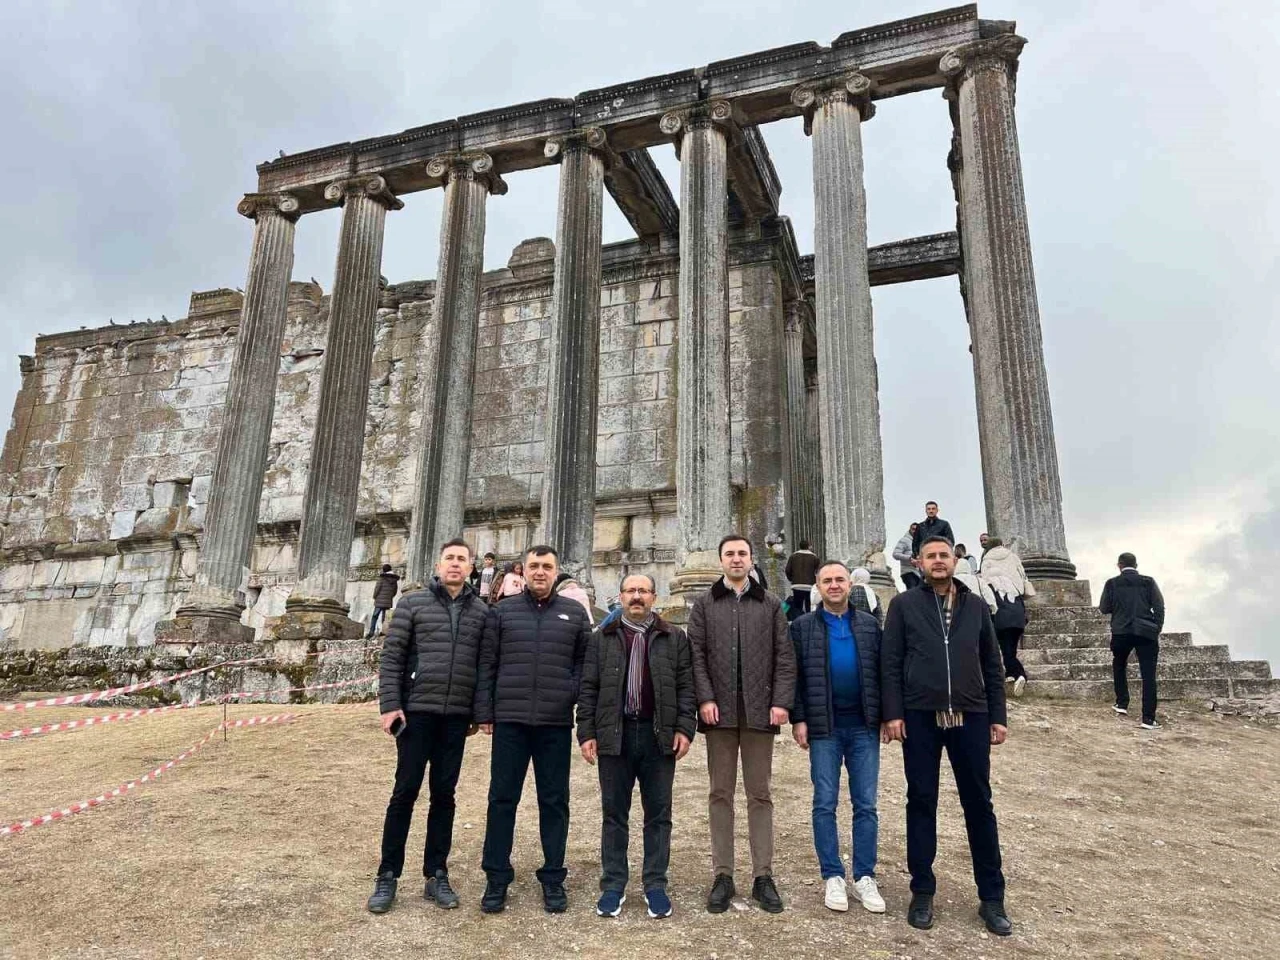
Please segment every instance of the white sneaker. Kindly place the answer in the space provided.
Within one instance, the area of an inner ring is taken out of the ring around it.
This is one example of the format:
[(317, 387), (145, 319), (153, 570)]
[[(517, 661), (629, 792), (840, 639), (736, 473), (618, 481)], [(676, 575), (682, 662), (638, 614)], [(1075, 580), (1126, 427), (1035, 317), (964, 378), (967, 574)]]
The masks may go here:
[(875, 879), (870, 876), (864, 876), (855, 883), (853, 888), (855, 897), (860, 901), (866, 910), (875, 913), (884, 913), (886, 909), (886, 904), (879, 892)]
[(1014, 697), (1021, 697), (1026, 687), (1027, 681), (1025, 676), (1019, 676), (1014, 683), (1013, 691)]
[(843, 912), (847, 911), (849, 906), (844, 877), (830, 877), (825, 882), (825, 889), (824, 902), (826, 907), (834, 911)]

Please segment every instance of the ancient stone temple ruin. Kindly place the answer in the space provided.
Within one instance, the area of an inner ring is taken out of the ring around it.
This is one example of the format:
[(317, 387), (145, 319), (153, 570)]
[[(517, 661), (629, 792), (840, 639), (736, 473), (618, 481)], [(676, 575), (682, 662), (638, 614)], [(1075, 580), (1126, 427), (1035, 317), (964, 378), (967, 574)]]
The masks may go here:
[[(4, 450), (0, 633), (4, 647), (244, 642), (257, 636), (326, 639), (357, 636), (380, 564), (393, 563), (414, 583), (429, 577), (438, 543), (463, 531), (477, 549), (508, 558), (538, 539), (558, 545), (566, 567), (605, 594), (622, 571), (652, 572), (673, 606), (715, 578), (717, 538), (736, 528), (758, 545), (813, 540), (823, 554), (865, 564), (889, 591), (870, 286), (957, 274), (970, 329), (988, 529), (1013, 544), (1051, 601), (1089, 603), (1066, 550), (1058, 470), (1014, 116), (1014, 84), (1023, 38), (970, 5), (840, 35), (827, 46), (805, 42), (564, 98), (537, 101), (271, 160), (237, 209), (254, 224), (245, 290), (194, 293), (186, 319), (45, 336), (23, 362), (23, 383)], [(861, 131), (880, 99), (940, 89), (950, 103), (954, 137), (948, 158), (957, 201), (956, 231), (867, 248)], [(521, 170), (559, 164), (557, 236), (521, 243), (503, 268), (483, 265), (486, 204), (519, 187)], [(380, 276), (384, 224), (416, 191), (445, 192), (436, 279), (388, 285)], [(778, 202), (781, 187), (761, 132), (771, 121), (801, 116), (812, 146), (816, 225), (813, 256), (803, 256)], [(292, 281), (294, 235), (311, 212), (338, 207), (342, 222), (333, 290)], [(635, 229), (635, 240), (601, 246), (603, 191), (607, 190)], [(679, 204), (647, 151), (674, 144), (680, 160)]]

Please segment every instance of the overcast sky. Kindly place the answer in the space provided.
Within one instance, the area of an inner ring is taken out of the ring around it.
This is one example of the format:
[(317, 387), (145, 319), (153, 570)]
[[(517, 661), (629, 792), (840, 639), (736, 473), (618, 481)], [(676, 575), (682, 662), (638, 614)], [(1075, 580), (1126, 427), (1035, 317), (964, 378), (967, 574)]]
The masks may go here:
[[(1027, 39), (1018, 79), (1018, 119), (1071, 555), (1097, 595), (1120, 550), (1130, 549), (1165, 588), (1169, 626), (1280, 665), (1280, 619), (1265, 583), (1280, 570), (1278, 245), (1280, 120), (1275, 95), (1280, 16), (1274, 3), (1199, 4), (1004, 0), (979, 7), (987, 19), (1015, 19)], [(32, 352), (35, 333), (185, 314), (191, 290), (243, 285), (252, 226), (233, 210), (263, 159), (524, 101), (556, 97), (797, 41), (828, 43), (842, 32), (943, 7), (941, 2), (706, 2), (445, 4), (228, 2), (197, 4), (8, 1), (1, 5), (0, 110), (9, 147), (1, 153), (0, 409), (9, 410), (18, 385), (18, 354)], [(974, 542), (984, 523), (968, 333), (955, 279), (877, 288), (874, 295), (890, 544), (933, 497), (962, 539)], [(945, 160), (951, 130), (940, 92), (884, 101), (864, 132), (871, 243), (954, 229), (954, 205)], [(500, 267), (521, 238), (553, 234), (557, 174), (552, 168), (510, 176), (510, 194), (490, 202), (485, 265)], [(405, 209), (388, 217), (383, 272), (394, 282), (435, 275), (440, 194), (407, 196)], [(765, 130), (803, 251), (812, 251), (811, 151), (797, 120)], [(295, 275), (331, 286), (338, 220), (333, 212), (306, 217), (299, 226)], [(627, 238), (627, 223), (610, 203), (605, 241)], [(654, 155), (679, 195), (675, 155), (664, 147)]]

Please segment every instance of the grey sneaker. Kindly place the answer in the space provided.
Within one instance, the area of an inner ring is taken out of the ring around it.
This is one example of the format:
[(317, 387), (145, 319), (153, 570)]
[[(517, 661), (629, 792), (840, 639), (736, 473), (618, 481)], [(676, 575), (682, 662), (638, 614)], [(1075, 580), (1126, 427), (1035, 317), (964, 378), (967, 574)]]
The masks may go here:
[(392, 872), (386, 871), (376, 877), (374, 890), (367, 902), (367, 908), (370, 913), (380, 914), (389, 912), (395, 899), (398, 881)]
[(443, 870), (437, 870), (434, 877), (427, 879), (424, 890), (424, 899), (435, 902), (440, 908), (451, 909), (459, 907), (459, 899), (449, 882), (447, 872)]

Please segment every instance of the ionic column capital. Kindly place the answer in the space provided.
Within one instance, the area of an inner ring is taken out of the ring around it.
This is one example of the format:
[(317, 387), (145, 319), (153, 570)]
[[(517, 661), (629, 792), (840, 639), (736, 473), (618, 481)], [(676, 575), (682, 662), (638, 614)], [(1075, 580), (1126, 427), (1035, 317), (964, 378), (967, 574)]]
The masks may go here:
[(952, 49), (941, 58), (938, 69), (948, 80), (947, 95), (953, 95), (955, 87), (979, 73), (991, 70), (1003, 70), (1012, 80), (1016, 75), (1018, 59), (1028, 40), (1015, 34), (1005, 34), (993, 38), (974, 41)]
[(725, 127), (737, 123), (732, 103), (724, 100), (714, 100), (694, 104), (669, 111), (662, 116), (659, 125), (661, 132), (674, 138), (678, 146), (679, 142), (688, 130), (708, 127), (714, 125)]
[(387, 210), (399, 210), (405, 205), (390, 190), (385, 179), (379, 175), (373, 175), (337, 180), (327, 185), (324, 192), (325, 199), (340, 206), (344, 205), (347, 199), (352, 196), (367, 196), (381, 203)]
[(788, 301), (784, 305), (784, 332), (789, 335), (799, 334), (803, 336), (810, 312), (809, 304), (804, 300), (797, 299)]
[(444, 185), (459, 180), (467, 180), (480, 182), (485, 185), (489, 193), (495, 195), (505, 195), (507, 191), (507, 184), (497, 172), (491, 155), (482, 151), (475, 151), (442, 155), (427, 161), (426, 170), (428, 176), (441, 180)]
[(805, 134), (811, 136), (813, 115), (818, 109), (831, 103), (846, 102), (856, 107), (863, 121), (871, 120), (875, 113), (875, 106), (870, 97), (874, 84), (869, 77), (856, 72), (821, 79), (800, 84), (791, 91), (791, 102), (803, 111)]
[(237, 211), (240, 215), (256, 221), (261, 212), (275, 212), (294, 222), (300, 215), (300, 205), (297, 199), (287, 193), (247, 193), (237, 205)]
[(611, 157), (612, 153), (608, 146), (606, 131), (602, 128), (595, 125), (577, 129), (567, 134), (546, 139), (544, 146), (544, 156), (548, 159), (556, 159), (561, 157), (567, 148), (580, 146), (595, 152), (607, 160)]

